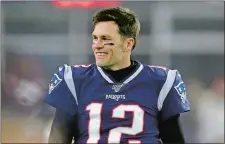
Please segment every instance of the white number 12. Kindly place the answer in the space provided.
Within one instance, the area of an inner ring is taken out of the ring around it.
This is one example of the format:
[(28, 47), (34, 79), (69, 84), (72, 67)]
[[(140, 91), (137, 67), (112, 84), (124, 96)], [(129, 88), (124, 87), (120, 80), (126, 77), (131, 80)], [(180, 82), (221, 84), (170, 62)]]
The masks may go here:
[[(125, 127), (123, 126), (114, 128), (109, 131), (108, 138), (108, 143), (120, 143), (121, 138), (122, 134), (130, 135), (134, 136), (142, 132), (143, 132), (144, 124), (144, 110), (138, 105), (132, 105), (120, 104), (112, 110), (112, 117), (110, 118), (114, 118), (125, 119), (125, 113), (127, 112), (131, 112), (133, 113), (133, 117), (132, 126), (130, 127)], [(91, 103), (86, 107), (86, 111), (90, 112), (89, 113), (88, 134), (87, 144), (88, 143), (98, 143), (100, 139), (100, 134), (102, 115), (101, 116), (102, 111), (103, 103)], [(141, 143), (141, 140), (131, 139), (127, 141), (129, 142), (127, 143)]]

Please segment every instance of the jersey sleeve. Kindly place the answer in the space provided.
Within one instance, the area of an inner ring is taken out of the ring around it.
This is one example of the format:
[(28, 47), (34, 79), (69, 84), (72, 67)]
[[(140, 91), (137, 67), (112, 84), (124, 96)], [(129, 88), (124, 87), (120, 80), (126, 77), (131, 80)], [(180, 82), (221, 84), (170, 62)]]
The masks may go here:
[[(172, 116), (189, 111), (190, 111), (189, 100), (188, 102), (187, 96), (185, 84), (181, 77), (180, 73), (176, 70), (169, 70), (167, 76), (167, 78), (160, 92), (159, 99), (158, 103), (159, 102), (162, 101), (160, 102), (162, 103), (158, 105), (162, 115), (162, 119), (165, 120)], [(160, 106), (161, 105), (161, 108)]]
[(48, 104), (58, 109), (60, 109), (66, 112), (72, 114), (70, 115), (75, 115), (77, 108), (77, 101), (76, 97), (75, 86), (73, 80), (72, 71), (70, 66), (66, 65), (63, 65), (65, 66), (60, 67), (58, 71), (53, 75), (49, 84), (49, 91), (47, 96), (45, 100)]

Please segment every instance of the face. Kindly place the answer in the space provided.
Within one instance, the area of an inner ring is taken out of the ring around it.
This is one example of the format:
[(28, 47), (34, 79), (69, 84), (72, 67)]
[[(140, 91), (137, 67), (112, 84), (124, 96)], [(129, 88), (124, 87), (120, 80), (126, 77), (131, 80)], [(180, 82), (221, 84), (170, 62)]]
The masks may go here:
[[(125, 59), (129, 56), (130, 58), (130, 49), (132, 49), (132, 46), (129, 45), (129, 41), (122, 38), (120, 34), (119, 33), (119, 29), (116, 23), (110, 21), (108, 22), (100, 22), (96, 24), (94, 30), (92, 34), (93, 41), (92, 48), (95, 56), (96, 62), (97, 65), (104, 68), (109, 68), (109, 69), (117, 67), (119, 68), (126, 60)], [(107, 45), (107, 44), (111, 44), (112, 45)]]

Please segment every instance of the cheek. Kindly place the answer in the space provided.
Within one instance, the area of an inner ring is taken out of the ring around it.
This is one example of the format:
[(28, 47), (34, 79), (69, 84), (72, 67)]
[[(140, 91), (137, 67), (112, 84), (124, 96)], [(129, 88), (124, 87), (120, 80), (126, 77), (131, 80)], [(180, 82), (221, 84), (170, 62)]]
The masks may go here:
[(110, 56), (114, 59), (119, 59), (121, 57), (121, 53), (120, 49), (113, 49)]
[(112, 51), (111, 50), (108, 54), (107, 58), (109, 59), (113, 59), (114, 55), (114, 52)]
[(110, 56), (115, 57), (117, 55), (117, 51), (114, 49), (112, 49), (110, 53)]

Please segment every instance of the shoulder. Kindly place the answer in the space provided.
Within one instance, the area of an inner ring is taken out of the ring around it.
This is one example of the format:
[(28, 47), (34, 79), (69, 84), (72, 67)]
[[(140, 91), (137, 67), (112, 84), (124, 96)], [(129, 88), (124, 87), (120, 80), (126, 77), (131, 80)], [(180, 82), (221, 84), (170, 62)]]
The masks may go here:
[(54, 75), (58, 75), (59, 77), (64, 78), (68, 76), (68, 75), (72, 75), (74, 77), (86, 76), (90, 74), (91, 72), (95, 70), (95, 64), (79, 65), (71, 65), (65, 64), (61, 66), (60, 66), (56, 72), (55, 71)]
[(144, 68), (150, 78), (155, 80), (160, 81), (163, 83), (165, 83), (167, 81), (172, 81), (178, 83), (176, 82), (180, 82), (182, 81), (180, 72), (176, 69), (172, 69), (164, 66), (153, 65), (149, 65), (143, 64), (144, 66)]
[(58, 70), (52, 75), (50, 83), (50, 91), (58, 85), (63, 81), (67, 82), (68, 81), (74, 81), (74, 79), (78, 80), (79, 79), (86, 78), (94, 73), (95, 69), (95, 64), (83, 65), (71, 65), (65, 64), (58, 67)]
[(165, 81), (167, 76), (168, 72), (170, 69), (164, 66), (152, 65), (143, 64), (144, 68), (144, 69), (148, 74), (151, 78), (158, 80), (160, 80)]
[(73, 73), (75, 77), (79, 77), (83, 76), (81, 77), (86, 77), (94, 74), (97, 68), (98, 67), (94, 64), (83, 64), (79, 65), (75, 64), (77, 65), (72, 65), (70, 66)]
[(90, 76), (95, 66), (96, 65), (69, 65), (65, 64), (61, 66), (60, 66), (56, 72), (52, 75), (49, 85), (49, 94), (51, 94), (55, 92), (59, 93), (63, 92), (64, 93), (69, 91), (74, 95), (72, 96), (76, 96), (76, 86), (78, 86), (82, 83), (84, 79), (88, 79)]

